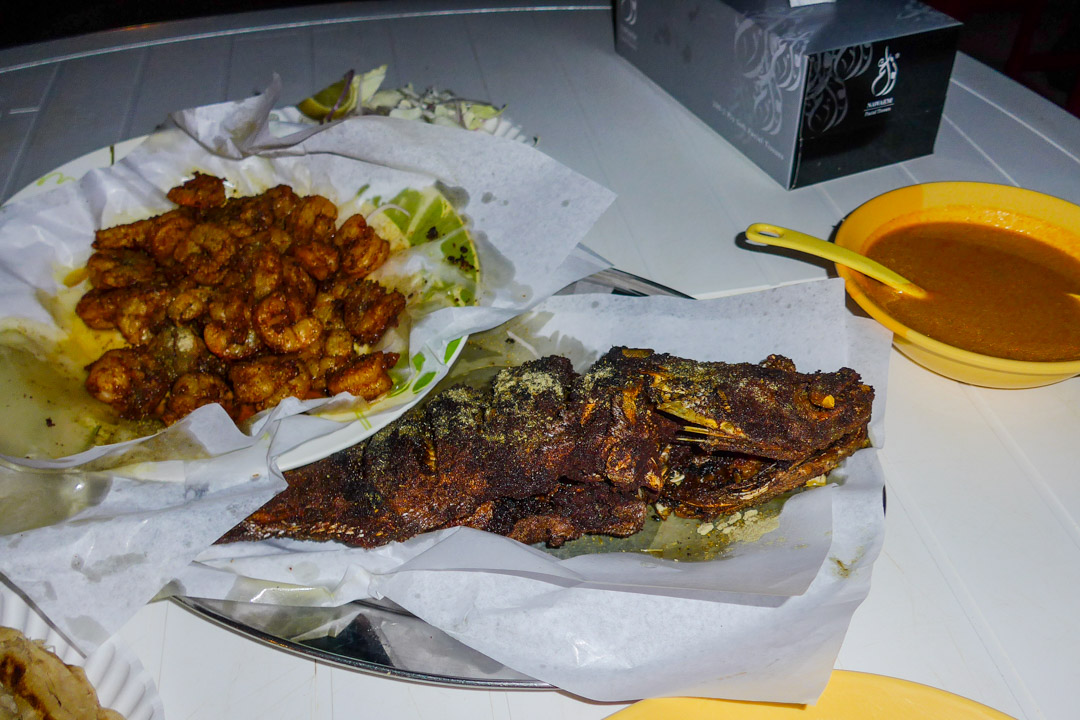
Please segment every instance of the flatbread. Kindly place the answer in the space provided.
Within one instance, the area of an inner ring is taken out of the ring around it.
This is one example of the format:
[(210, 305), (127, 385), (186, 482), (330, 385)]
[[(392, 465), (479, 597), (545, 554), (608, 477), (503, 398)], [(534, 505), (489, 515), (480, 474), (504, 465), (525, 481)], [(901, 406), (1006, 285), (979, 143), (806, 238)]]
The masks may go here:
[(0, 720), (124, 720), (120, 714), (100, 706), (96, 693), (81, 667), (66, 664), (40, 642), (31, 640), (12, 628), (0, 627)]

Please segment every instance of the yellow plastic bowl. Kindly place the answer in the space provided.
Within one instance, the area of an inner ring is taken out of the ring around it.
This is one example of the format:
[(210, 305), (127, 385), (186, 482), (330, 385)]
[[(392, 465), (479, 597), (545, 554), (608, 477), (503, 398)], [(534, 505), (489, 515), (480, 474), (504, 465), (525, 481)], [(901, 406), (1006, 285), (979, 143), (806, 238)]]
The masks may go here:
[[(858, 207), (840, 225), (835, 240), (837, 245), (859, 252), (884, 233), (913, 224), (946, 221), (1003, 226), (1029, 232), (1080, 261), (1080, 206), (1043, 194), (1010, 186), (971, 182), (939, 182), (909, 186), (879, 196)], [(1028, 388), (1052, 384), (1080, 374), (1080, 361), (1040, 362), (997, 358), (957, 348), (914, 331), (889, 315), (865, 294), (856, 279), (857, 273), (838, 264), (837, 271), (844, 279), (847, 292), (869, 315), (893, 332), (895, 346), (915, 362), (946, 377), (974, 385), (998, 388)]]

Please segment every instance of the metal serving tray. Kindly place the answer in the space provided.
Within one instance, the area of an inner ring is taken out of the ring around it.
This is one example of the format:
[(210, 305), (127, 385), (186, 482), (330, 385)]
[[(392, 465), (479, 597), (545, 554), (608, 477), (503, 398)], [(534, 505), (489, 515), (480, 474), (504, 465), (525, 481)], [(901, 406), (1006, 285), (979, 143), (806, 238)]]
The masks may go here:
[[(390, 602), (358, 601), (336, 608), (292, 607), (182, 597), (173, 599), (180, 605), (216, 623), (261, 642), (322, 662), (363, 672), (443, 685), (513, 689), (544, 689), (552, 686), (515, 671), (461, 643)], [(628, 296), (660, 295), (690, 297), (677, 291), (625, 272), (609, 268), (570, 286), (560, 293), (606, 292)]]

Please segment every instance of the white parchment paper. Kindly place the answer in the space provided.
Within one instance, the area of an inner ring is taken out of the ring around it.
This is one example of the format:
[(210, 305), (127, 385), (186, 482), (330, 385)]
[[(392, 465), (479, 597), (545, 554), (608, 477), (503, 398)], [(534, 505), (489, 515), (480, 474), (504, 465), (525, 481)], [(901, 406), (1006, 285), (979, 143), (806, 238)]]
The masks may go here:
[[(678, 563), (637, 555), (580, 556), (566, 561), (500, 537), (459, 527), (368, 552), (328, 543), (267, 542), (208, 547), (212, 541), (282, 487), (274, 456), (328, 429), (327, 421), (302, 415), (303, 403), (286, 402), (246, 435), (226, 425), (221, 412), (209, 407), (173, 429), (191, 457), (156, 458), (144, 444), (108, 450), (91, 465), (108, 485), (103, 501), (57, 525), (0, 538), (0, 571), (84, 650), (96, 646), (164, 585), (190, 596), (298, 606), (332, 606), (363, 597), (387, 597), (453, 637), (514, 669), (586, 697), (607, 701), (682, 694), (787, 702), (812, 702), (824, 686), (852, 613), (867, 593), (871, 565), (881, 545), (883, 479), (874, 449), (859, 452), (832, 476), (833, 485), (800, 494), (785, 505), (778, 530), (709, 563)], [(0, 297), (11, 301), (5, 308), (47, 321), (34, 292), (54, 286), (53, 265), (84, 261), (94, 228), (166, 209), (163, 192), (195, 169), (222, 174), (243, 190), (257, 191), (283, 180), (301, 192), (352, 193), (365, 182), (388, 189), (438, 183), (464, 191), (489, 285), (481, 310), (452, 310), (417, 321), (409, 342), (433, 344), (534, 311), (510, 323), (541, 352), (564, 352), (582, 369), (614, 343), (641, 346), (703, 360), (758, 361), (773, 352), (790, 356), (802, 370), (854, 367), (878, 390), (872, 436), (880, 446), (890, 337), (877, 324), (849, 316), (840, 281), (823, 281), (707, 301), (578, 295), (540, 300), (598, 266), (573, 248), (611, 199), (609, 194), (525, 146), (449, 129), (369, 117), (318, 130), (269, 125), (272, 92), (249, 100), (193, 110), (177, 116), (178, 129), (157, 136), (113, 169), (91, 173), (81, 184), (0, 210)], [(85, 465), (91, 457), (36, 464), (7, 459), (13, 475)]]
[[(883, 535), (882, 474), (874, 448), (858, 452), (830, 477), (831, 485), (799, 494), (784, 505), (779, 529), (752, 543), (739, 544), (720, 560), (696, 563), (667, 561), (639, 554), (603, 554), (561, 559), (501, 537), (464, 528), (445, 530), (373, 550), (350, 549), (331, 543), (267, 542), (217, 546), (207, 551), (179, 578), (176, 590), (192, 596), (280, 604), (335, 605), (360, 597), (387, 597), (455, 638), (514, 669), (582, 696), (607, 701), (685, 694), (780, 702), (812, 702), (824, 687), (852, 613), (865, 596)], [(582, 369), (613, 345), (645, 347), (702, 360), (759, 361), (773, 352), (788, 355), (804, 371), (855, 367), (877, 391), (870, 435), (881, 445), (890, 337), (879, 325), (846, 312), (842, 280), (825, 280), (707, 301), (586, 295), (554, 297), (503, 327), (532, 344), (539, 353), (562, 352)]]
[[(199, 170), (226, 178), (237, 194), (252, 194), (286, 182), (300, 195), (321, 193), (339, 205), (341, 220), (356, 211), (361, 187), (390, 198), (401, 189), (438, 185), (454, 195), (472, 230), (482, 271), (478, 307), (440, 309), (412, 320), (409, 348), (429, 347), (439, 357), (449, 340), (502, 323), (571, 282), (607, 266), (577, 245), (614, 198), (610, 192), (523, 144), (483, 134), (389, 118), (363, 117), (319, 128), (269, 121), (279, 85), (276, 81), (266, 93), (239, 103), (224, 103), (177, 113), (174, 127), (152, 136), (116, 165), (91, 171), (75, 183), (0, 208), (0, 298), (3, 315), (51, 324), (53, 320), (38, 298), (58, 290), (57, 268), (81, 265), (90, 254), (95, 229), (154, 215), (172, 207), (164, 193)], [(206, 406), (154, 438), (98, 448), (52, 461), (0, 457), (0, 489), (27, 496), (59, 473), (95, 490), (91, 506), (58, 524), (0, 537), (0, 572), (83, 651), (92, 651), (214, 540), (285, 486), (275, 458), (300, 445), (341, 429), (339, 423), (302, 414), (319, 403), (289, 399), (241, 433), (218, 406)]]

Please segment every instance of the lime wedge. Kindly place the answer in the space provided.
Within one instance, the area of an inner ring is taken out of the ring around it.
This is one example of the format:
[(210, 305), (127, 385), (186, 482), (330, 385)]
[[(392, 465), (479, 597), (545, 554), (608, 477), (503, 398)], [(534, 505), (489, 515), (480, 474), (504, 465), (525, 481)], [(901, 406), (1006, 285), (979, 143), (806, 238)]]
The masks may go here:
[(370, 221), (380, 236), (388, 240), (394, 248), (411, 247), (430, 242), (439, 242), (440, 252), (445, 260), (459, 269), (470, 280), (474, 282), (479, 278), (479, 262), (471, 235), (462, 218), (448, 199), (435, 187), (428, 187), (421, 190), (410, 188), (404, 189), (387, 202), (382, 204), (382, 210), (368, 213)]
[(410, 246), (417, 244), (407, 237), (412, 218), (417, 215), (417, 211), (424, 202), (424, 191), (407, 188), (399, 193), (387, 203), (388, 207), (381, 214), (395, 226), (396, 234)]
[(321, 90), (314, 95), (300, 102), (297, 107), (305, 115), (320, 122), (340, 119), (355, 109), (359, 103), (360, 91), (360, 77), (347, 77)]
[(320, 122), (341, 119), (354, 111), (368, 101), (377, 91), (385, 78), (387, 66), (383, 65), (366, 73), (355, 74), (351, 71), (340, 80), (300, 102), (297, 107), (305, 115)]
[[(472, 243), (464, 229), (464, 223), (451, 203), (433, 186), (420, 191), (408, 189), (398, 194), (389, 204), (404, 208), (408, 215), (389, 209), (387, 214), (398, 226), (410, 246), (435, 241), (445, 241), (453, 245), (454, 252), (445, 254), (458, 254), (458, 248), (467, 247), (471, 258), (476, 259), (471, 249)], [(452, 249), (447, 245), (446, 250)]]
[(411, 245), (416, 245), (438, 239), (444, 234), (439, 227), (445, 216), (456, 221), (456, 217), (450, 204), (433, 188), (428, 188), (423, 192), (419, 206), (414, 210), (407, 229), (403, 232)]

